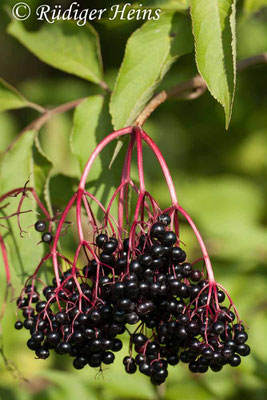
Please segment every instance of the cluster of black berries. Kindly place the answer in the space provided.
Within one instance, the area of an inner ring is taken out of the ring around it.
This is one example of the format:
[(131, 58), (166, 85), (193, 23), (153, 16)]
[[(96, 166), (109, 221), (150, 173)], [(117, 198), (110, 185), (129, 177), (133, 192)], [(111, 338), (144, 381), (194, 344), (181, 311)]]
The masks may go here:
[(79, 290), (78, 289), (72, 277), (72, 270), (65, 271), (61, 279), (62, 287), (58, 292), (57, 290), (55, 278), (52, 286), (46, 286), (43, 290), (43, 301), (34, 286), (28, 285), (24, 291), (24, 297), (20, 297), (17, 301), (18, 308), (23, 310), (24, 322), (18, 321), (14, 324), (16, 329), (24, 328), (30, 331), (31, 336), (27, 343), (28, 347), (33, 350), (38, 358), (45, 359), (49, 357), (51, 349), (60, 354), (68, 354), (74, 358), (73, 365), (76, 369), (81, 369), (87, 365), (94, 367), (99, 367), (101, 363), (110, 364), (115, 360), (114, 352), (119, 351), (122, 347), (122, 341), (115, 337), (125, 331), (125, 325), (117, 322), (113, 310), (112, 306), (103, 300), (99, 300), (92, 308), (93, 287), (86, 283), (87, 278), (76, 272), (76, 277), (84, 282), (79, 283)]
[[(179, 362), (188, 363), (190, 371), (196, 373), (204, 373), (209, 369), (220, 372), (224, 365), (238, 366), (241, 361), (240, 356), (247, 356), (250, 351), (244, 326), (239, 322), (235, 323), (235, 313), (222, 305), (225, 299), (225, 293), (207, 282), (200, 270), (194, 268), (186, 259), (186, 253), (177, 245), (178, 241), (176, 234), (167, 227), (171, 221), (169, 214), (161, 214), (156, 222), (152, 222), (146, 233), (136, 235), (135, 240), (127, 238), (121, 241), (104, 233), (98, 234), (95, 238), (95, 257), (81, 271), (77, 269), (63, 272), (57, 288), (55, 277), (52, 286), (45, 287), (43, 294), (46, 300), (42, 300), (33, 285), (27, 286), (18, 301), (18, 308), (23, 309), (24, 323), (16, 321), (16, 329), (24, 327), (30, 330), (31, 336), (28, 342), (28, 347), (36, 352), (38, 358), (48, 358), (51, 348), (60, 354), (68, 354), (74, 358), (73, 364), (75, 368), (81, 369), (87, 364), (92, 367), (100, 367), (101, 363), (109, 364), (114, 361), (114, 353), (122, 348), (122, 342), (117, 336), (127, 331), (130, 335), (129, 354), (123, 361), (126, 372), (132, 374), (139, 368), (140, 372), (150, 377), (152, 383), (156, 385), (163, 383), (168, 375), (168, 365), (174, 366)], [(126, 325), (136, 325), (132, 334)], [(32, 303), (36, 303), (35, 310)]]

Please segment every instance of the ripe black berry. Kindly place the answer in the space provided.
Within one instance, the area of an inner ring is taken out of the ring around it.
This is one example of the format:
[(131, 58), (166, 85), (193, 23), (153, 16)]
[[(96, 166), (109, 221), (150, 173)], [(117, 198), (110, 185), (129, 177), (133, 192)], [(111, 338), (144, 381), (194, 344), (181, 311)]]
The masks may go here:
[(99, 234), (96, 238), (96, 245), (101, 248), (102, 248), (103, 244), (108, 240), (108, 236), (105, 234)]
[(46, 223), (44, 221), (40, 220), (41, 221), (37, 221), (35, 224), (35, 230), (39, 232), (44, 232), (46, 228)]
[(153, 369), (150, 364), (146, 363), (148, 362), (144, 362), (139, 365), (139, 371), (143, 374), (149, 376), (151, 376), (153, 371)]
[(113, 342), (112, 348), (111, 349), (112, 351), (117, 352), (121, 350), (123, 346), (122, 341), (120, 339), (116, 338), (115, 338)]
[(158, 243), (156, 244), (155, 244), (151, 247), (150, 252), (153, 257), (153, 258), (157, 258), (162, 257), (165, 251), (164, 245), (163, 247), (162, 245)]
[(182, 273), (185, 277), (189, 277), (191, 274), (193, 269), (191, 264), (189, 263), (183, 263), (182, 266)]
[(210, 360), (214, 359), (213, 358), (213, 355), (214, 353), (212, 349), (208, 347), (206, 349), (205, 347), (202, 351), (202, 355), (205, 359)]
[(198, 282), (201, 278), (201, 272), (198, 270), (192, 270), (192, 271), (190, 275), (190, 279), (194, 282)]
[(149, 254), (143, 253), (145, 254), (142, 254), (139, 258), (140, 263), (145, 267), (149, 267), (152, 264), (153, 260), (152, 256)]
[(167, 360), (168, 364), (169, 364), (173, 366), (177, 365), (179, 362), (179, 356), (176, 354), (170, 354), (167, 358)]
[(73, 364), (74, 368), (79, 370), (84, 368), (87, 363), (87, 359), (85, 358), (86, 357), (80, 356), (78, 357), (73, 360)]
[(41, 347), (35, 351), (36, 356), (41, 359), (47, 359), (49, 356), (50, 355), (49, 350), (48, 350), (43, 347)]
[(229, 364), (233, 367), (238, 367), (236, 366), (240, 365), (241, 361), (241, 359), (239, 355), (235, 354), (232, 356), (233, 357), (229, 359)]
[(225, 330), (225, 326), (222, 322), (218, 321), (213, 324), (212, 330), (215, 334), (219, 335), (223, 334)]
[(210, 367), (213, 372), (218, 372), (222, 370), (223, 366), (218, 364), (211, 364)]
[(158, 217), (158, 221), (160, 222), (165, 226), (169, 225), (171, 221), (171, 219), (169, 215), (165, 213), (163, 214), (162, 214)]
[(105, 241), (102, 246), (102, 248), (105, 253), (110, 255), (110, 254), (114, 253), (117, 247), (117, 243), (113, 241), (109, 240), (110, 241)]
[(234, 336), (234, 340), (236, 344), (243, 344), (247, 341), (248, 337), (247, 333), (243, 331), (236, 331)]
[(135, 334), (133, 337), (133, 343), (137, 346), (142, 346), (147, 342), (148, 338), (144, 335), (140, 333), (139, 334)]
[(236, 351), (239, 355), (244, 356), (246, 356), (250, 354), (250, 347), (246, 344), (241, 344), (237, 346)]
[(156, 238), (160, 239), (164, 235), (165, 231), (165, 228), (163, 223), (161, 222), (157, 222), (153, 224), (150, 231), (150, 235), (152, 238)]
[(107, 365), (108, 365), (114, 362), (115, 357), (113, 353), (111, 352), (105, 352), (102, 358), (102, 362)]
[(36, 343), (40, 343), (44, 340), (44, 336), (43, 332), (39, 331), (36, 331), (32, 333), (31, 339)]
[(165, 246), (170, 247), (176, 243), (177, 239), (177, 237), (175, 233), (171, 231), (168, 231), (164, 233), (161, 239), (162, 242)]
[(51, 233), (49, 232), (45, 232), (42, 236), (42, 241), (45, 243), (51, 243), (53, 239), (53, 237)]
[(15, 329), (18, 330), (22, 329), (23, 327), (23, 323), (20, 321), (16, 321), (14, 327), (15, 325)]
[(173, 261), (181, 262), (185, 261), (186, 257), (186, 253), (179, 247), (172, 247), (169, 251), (169, 253)]
[(71, 348), (71, 347), (70, 343), (66, 342), (62, 342), (57, 345), (56, 349), (59, 354), (66, 354), (70, 352)]
[(36, 305), (36, 310), (39, 314), (40, 313), (46, 308), (46, 303), (47, 305), (46, 301), (40, 301), (42, 302), (38, 302)]
[(60, 337), (59, 333), (51, 331), (47, 335), (47, 341), (50, 345), (54, 347), (55, 346), (57, 345), (60, 339)]

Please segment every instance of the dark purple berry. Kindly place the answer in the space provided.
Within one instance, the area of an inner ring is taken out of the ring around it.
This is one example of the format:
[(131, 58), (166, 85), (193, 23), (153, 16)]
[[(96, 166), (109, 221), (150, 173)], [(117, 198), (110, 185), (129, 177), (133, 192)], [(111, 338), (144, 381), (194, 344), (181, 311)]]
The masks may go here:
[(41, 221), (37, 221), (35, 224), (35, 230), (39, 232), (44, 232), (46, 228), (46, 223), (44, 221), (40, 220)]

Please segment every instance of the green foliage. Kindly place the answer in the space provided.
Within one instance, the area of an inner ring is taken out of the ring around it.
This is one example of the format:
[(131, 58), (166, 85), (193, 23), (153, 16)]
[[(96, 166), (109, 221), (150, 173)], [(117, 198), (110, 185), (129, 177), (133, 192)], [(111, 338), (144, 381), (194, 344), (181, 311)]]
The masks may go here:
[(123, 62), (119, 72), (113, 93), (111, 99), (110, 109), (113, 120), (113, 124), (116, 129), (132, 124), (138, 115), (152, 95), (154, 90), (168, 70), (173, 62), (179, 57), (191, 51), (191, 33), (188, 21), (183, 15), (177, 14), (169, 13), (164, 15), (157, 21), (148, 21), (138, 30), (131, 36), (127, 43)]
[(7, 110), (13, 109), (17, 109), (25, 107), (27, 107), (28, 103), (27, 99), (21, 94), (13, 87), (2, 79), (1, 77), (0, 80), (0, 112)]
[[(186, 10), (189, 6), (189, 0), (165, 0), (167, 1), (161, 0), (149, 0), (143, 5), (147, 8), (158, 8), (162, 10), (168, 11), (173, 10)], [(136, 7), (139, 7), (139, 3), (138, 4), (137, 2)]]
[[(74, 114), (73, 127), (71, 138), (71, 146), (73, 154), (78, 158), (81, 174), (86, 164), (91, 153), (104, 136), (103, 131), (107, 134), (112, 131), (107, 101), (102, 95), (88, 97), (77, 107)], [(102, 152), (103, 153), (96, 159), (87, 179), (88, 184), (87, 187), (93, 195), (97, 197), (105, 207), (108, 203), (110, 194), (115, 185), (114, 172), (108, 168), (112, 154), (112, 146)], [(98, 208), (95, 204), (92, 209), (96, 209)]]
[[(17, 276), (22, 280), (31, 273), (39, 262), (43, 252), (43, 245), (36, 245), (40, 239), (39, 235), (34, 230), (30, 228), (36, 221), (37, 206), (29, 192), (23, 203), (22, 211), (31, 211), (20, 215), (20, 224), (24, 232), (21, 233), (18, 228), (17, 216), (8, 219), (5, 224), (6, 228), (2, 228), (6, 244), (8, 248), (12, 267), (16, 272)], [(28, 186), (37, 182), (37, 189), (40, 189), (39, 184), (45, 172), (40, 165), (41, 157), (37, 155), (37, 149), (35, 149), (35, 166), (33, 171), (33, 151), (35, 131), (28, 131), (15, 143), (11, 150), (4, 155), (1, 162), (0, 172), (1, 194), (3, 194), (14, 189), (24, 186), (29, 179)], [(17, 212), (18, 204), (20, 196), (8, 198), (3, 204), (10, 203), (8, 215), (10, 215)], [(5, 216), (5, 209), (3, 209), (0, 215)]]
[(12, 141), (16, 135), (17, 131), (17, 124), (10, 115), (6, 112), (2, 112), (1, 114), (0, 112), (0, 152), (3, 152), (8, 146)]
[(265, 7), (267, 7), (267, 1), (265, 0), (245, 0), (244, 3), (244, 11), (247, 15), (258, 12), (260, 10)]
[[(34, 131), (28, 131), (18, 139), (10, 151), (7, 152), (2, 158), (0, 174), (1, 178), (0, 183), (1, 193), (5, 193), (18, 187), (23, 187), (25, 184), (27, 179), (30, 179), (31, 169), (31, 151), (34, 139), (35, 133)], [(13, 168), (17, 169), (15, 175)]]
[(48, 64), (63, 71), (70, 73), (95, 83), (101, 83), (102, 79), (102, 63), (100, 54), (99, 41), (97, 33), (88, 23), (84, 30), (76, 24), (68, 21), (58, 22), (54, 25), (44, 24), (42, 28), (36, 32), (27, 31), (20, 22), (14, 21), (8, 26), (8, 32), (16, 38), (27, 48), (43, 61)]
[(241, 59), (265, 52), (267, 48), (267, 24), (257, 19), (247, 19), (245, 23), (240, 24), (237, 34), (238, 44), (238, 50), (239, 58)]
[(195, 40), (196, 62), (200, 73), (204, 79), (211, 93), (224, 107), (226, 120), (226, 127), (228, 127), (231, 116), (235, 86), (236, 65), (235, 24), (235, 0), (225, 0), (221, 1), (215, 0), (208, 1), (204, 0), (191, 0), (191, 12), (194, 36)]
[(52, 213), (52, 207), (50, 198), (50, 194), (49, 185), (51, 174), (53, 167), (51, 160), (47, 157), (41, 148), (39, 141), (38, 135), (35, 135), (34, 142), (32, 149), (32, 168), (33, 170), (31, 183), (35, 189), (37, 194), (42, 202), (47, 205), (50, 212)]
[[(249, 338), (252, 354), (234, 371), (227, 367), (219, 374), (211, 373), (194, 379), (183, 365), (170, 368), (163, 400), (200, 400), (204, 399), (233, 400), (265, 400), (267, 391), (266, 373), (267, 369), (266, 333), (267, 253), (266, 165), (267, 132), (265, 80), (265, 66), (257, 66), (240, 74), (233, 116), (228, 135), (223, 128), (222, 112), (211, 96), (204, 96), (192, 102), (167, 101), (149, 118), (145, 128), (162, 150), (174, 179), (180, 204), (190, 213), (203, 234), (211, 256), (217, 280), (229, 291), (242, 317), (250, 328)], [(18, 133), (36, 117), (36, 112), (30, 109), (16, 112), (4, 112), (0, 114), (0, 193), (25, 184), (28, 179), (42, 199), (55, 211), (61, 211), (77, 187), (82, 170), (92, 150), (112, 129), (108, 111), (109, 93), (105, 96), (99, 95), (100, 89), (87, 81), (100, 84), (104, 80), (99, 49), (98, 36), (90, 26), (78, 27), (72, 23), (56, 21), (54, 25), (44, 24), (40, 30), (28, 23), (26, 29), (20, 22), (11, 22), (9, 32), (40, 59), (50, 65), (75, 76), (64, 75), (28, 60), (30, 54), (8, 36), (1, 38), (3, 56), (13, 51), (12, 65), (2, 73), (34, 102), (53, 106), (80, 98), (85, 98), (75, 111), (54, 116), (39, 132), (29, 131), (23, 134), (8, 153), (2, 153)], [(100, 34), (105, 64), (105, 80), (112, 84), (118, 75), (110, 107), (116, 129), (132, 123), (156, 90), (162, 90), (191, 78), (196, 73), (192, 53), (179, 59), (182, 54), (191, 53), (192, 43), (191, 27), (188, 16), (174, 12), (188, 7), (187, 0), (150, 0), (143, 7), (161, 7), (173, 13), (161, 14), (159, 21), (132, 23), (126, 22), (95, 24)], [(82, 371), (74, 371), (68, 357), (54, 356), (45, 361), (36, 359), (26, 347), (27, 331), (14, 331), (15, 303), (10, 302), (1, 325), (4, 337), (5, 354), (22, 372), (28, 383), (15, 380), (0, 358), (0, 400), (70, 400), (74, 398), (96, 400), (154, 400), (157, 396), (148, 379), (137, 373), (131, 376), (124, 373), (122, 358), (128, 351), (127, 345), (116, 358), (115, 363), (100, 374), (95, 370), (86, 368)], [(214, 1), (191, 0), (191, 11), (194, 29), (196, 57), (199, 71), (207, 82), (211, 94), (223, 104), (228, 125), (230, 119), (235, 79), (234, 22), (234, 5), (230, 0)], [(0, 220), (7, 228), (0, 228), (6, 242), (16, 298), (21, 288), (21, 281), (35, 269), (43, 253), (43, 245), (38, 243), (41, 237), (32, 227), (37, 218), (35, 205), (30, 194), (24, 203), (23, 211), (33, 210), (21, 216), (21, 225), (29, 233), (20, 238), (16, 216), (8, 220)], [(242, 20), (237, 29), (239, 58), (252, 56), (267, 50), (265, 13), (247, 19), (250, 14), (259, 11), (264, 2), (248, 0), (237, 3)], [(119, 153), (112, 166), (112, 171), (108, 169), (115, 145), (96, 160), (87, 183), (88, 189), (106, 205), (114, 183), (119, 181), (123, 151)], [(144, 151), (146, 186), (164, 208), (169, 206), (169, 196), (160, 170), (150, 152)], [(30, 102), (6, 82), (0, 81), (0, 111), (27, 107)], [(181, 238), (186, 243), (189, 260), (199, 258), (200, 251), (191, 231), (181, 217)], [(9, 198), (11, 212), (15, 212), (20, 197)], [(3, 263), (0, 255), (0, 281), (5, 282)], [(66, 247), (69, 256), (73, 257), (72, 237)], [(0, 291), (0, 307), (4, 293), (2, 284)], [(39, 0), (32, 0), (29, 4), (36, 6)], [(124, 52), (124, 59), (119, 72), (119, 65)], [(4, 208), (0, 213), (0, 218), (6, 214)]]
[[(88, 159), (88, 154), (95, 148), (97, 144), (96, 135), (96, 131), (102, 117), (102, 110), (104, 103), (104, 96), (91, 96), (86, 99), (77, 107), (75, 111), (73, 125), (74, 123), (71, 140), (71, 145), (73, 152), (79, 160), (80, 167), (81, 173), (85, 166)], [(94, 169), (92, 172), (94, 175), (94, 171), (101, 167), (101, 164), (100, 167)], [(92, 138), (94, 140), (87, 140)], [(97, 170), (97, 175), (99, 172)]]

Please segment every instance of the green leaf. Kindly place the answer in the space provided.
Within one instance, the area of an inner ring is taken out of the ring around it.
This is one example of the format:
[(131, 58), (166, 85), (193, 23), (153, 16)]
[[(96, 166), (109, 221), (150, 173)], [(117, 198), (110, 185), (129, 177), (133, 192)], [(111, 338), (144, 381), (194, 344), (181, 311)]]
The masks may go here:
[(229, 126), (232, 110), (236, 79), (235, 19), (235, 0), (191, 0), (191, 13), (195, 43), (196, 61), (199, 72), (205, 81), (210, 92), (218, 102), (222, 104), (225, 112), (226, 123), (226, 127)]
[(52, 208), (49, 189), (49, 184), (53, 167), (53, 165), (51, 161), (43, 151), (40, 145), (38, 135), (35, 136), (34, 144), (32, 149), (33, 161), (33, 180), (32, 184), (37, 194), (42, 202), (45, 202), (51, 215), (53, 214)]
[(75, 154), (79, 161), (81, 170), (82, 171), (85, 166), (88, 159), (91, 151), (95, 148), (97, 144), (96, 135), (96, 129), (97, 129), (104, 102), (103, 96), (98, 95), (89, 97), (78, 106), (75, 111), (74, 116), (74, 125), (71, 138), (71, 145), (73, 154)]
[[(0, 227), (2, 235), (4, 235), (6, 245), (8, 246), (12, 266), (21, 280), (25, 279), (25, 276), (33, 272), (40, 260), (43, 252), (43, 244), (37, 245), (40, 240), (40, 234), (37, 233), (32, 226), (36, 221), (36, 215), (37, 209), (36, 204), (30, 193), (23, 203), (22, 211), (32, 210), (31, 211), (20, 215), (20, 223), (23, 229), (26, 233), (21, 237), (16, 216), (2, 221), (6, 228)], [(28, 131), (21, 136), (9, 151), (2, 158), (0, 169), (1, 195), (9, 191), (20, 187), (24, 187), (25, 183), (30, 180), (29, 186), (33, 178), (33, 172), (32, 149), (36, 133), (33, 131)], [(16, 212), (19, 204), (20, 196), (7, 198), (3, 205), (9, 203), (9, 206), (5, 208), (1, 211), (1, 216), (10, 215)]]
[(78, 26), (77, 24), (70, 21), (58, 21), (53, 25), (45, 23), (39, 31), (27, 31), (21, 22), (13, 21), (8, 27), (8, 32), (16, 38), (42, 61), (52, 66), (68, 73), (73, 74), (95, 83), (101, 84), (102, 78), (102, 65), (100, 53), (100, 49), (98, 36), (95, 30), (88, 24), (83, 27)]
[(11, 190), (17, 187), (22, 187), (25, 185), (26, 181), (30, 179), (31, 167), (31, 151), (35, 135), (35, 131), (28, 131), (23, 134), (16, 142), (8, 152), (4, 156), (0, 168), (0, 174), (1, 178), (0, 183), (0, 189), (2, 194)]
[(2, 112), (4, 113), (0, 113), (0, 152), (3, 152), (12, 141), (15, 137), (18, 131), (17, 122), (11, 114), (7, 112)]
[(27, 99), (13, 87), (2, 79), (1, 77), (0, 79), (0, 112), (7, 110), (13, 109), (17, 109), (25, 107), (27, 107), (28, 103)]
[[(96, 96), (90, 96), (77, 107), (74, 114), (74, 124), (71, 139), (71, 145), (72, 151), (79, 161), (81, 173), (82, 172), (90, 155), (99, 142), (104, 138), (104, 136), (111, 132), (111, 128), (110, 117), (108, 111), (107, 102), (103, 96), (98, 95)], [(89, 174), (87, 182), (87, 189), (100, 200), (105, 207), (110, 197), (109, 195), (111, 190), (115, 185), (115, 175), (112, 169), (117, 170), (119, 169), (115, 167), (109, 170), (109, 164), (112, 157), (112, 150), (114, 146), (111, 145), (104, 149), (100, 156), (97, 157)]]
[[(165, 0), (167, 1), (161, 0), (150, 0), (146, 2), (145, 6), (146, 10), (148, 8), (158, 8), (161, 10), (167, 10), (169, 11), (174, 10), (176, 11), (181, 10), (185, 10), (190, 7), (189, 6), (189, 0)], [(133, 7), (137, 7), (140, 8), (140, 3), (134, 4)]]
[(138, 115), (152, 96), (154, 90), (168, 70), (172, 63), (176, 61), (178, 57), (190, 52), (192, 48), (192, 37), (191, 30), (188, 19), (184, 15), (171, 13), (161, 14), (159, 21), (148, 21), (131, 36), (127, 43), (124, 59), (119, 72), (110, 104), (110, 109), (114, 125), (116, 129), (132, 124)]
[(55, 209), (62, 209), (66, 207), (67, 203), (77, 189), (79, 184), (79, 180), (75, 178), (62, 175), (63, 174), (56, 174), (51, 177), (49, 184), (50, 192), (52, 203)]
[(54, 116), (54, 118), (50, 119), (41, 130), (39, 134), (39, 138), (43, 151), (52, 162), (54, 167), (54, 174), (60, 173), (67, 176), (80, 177), (80, 170), (79, 165), (76, 158), (71, 152), (70, 145), (70, 135), (72, 128), (72, 119), (67, 113), (63, 113)]
[(244, 5), (244, 13), (247, 15), (249, 15), (257, 12), (262, 9), (262, 8), (267, 7), (267, 0), (245, 0)]

